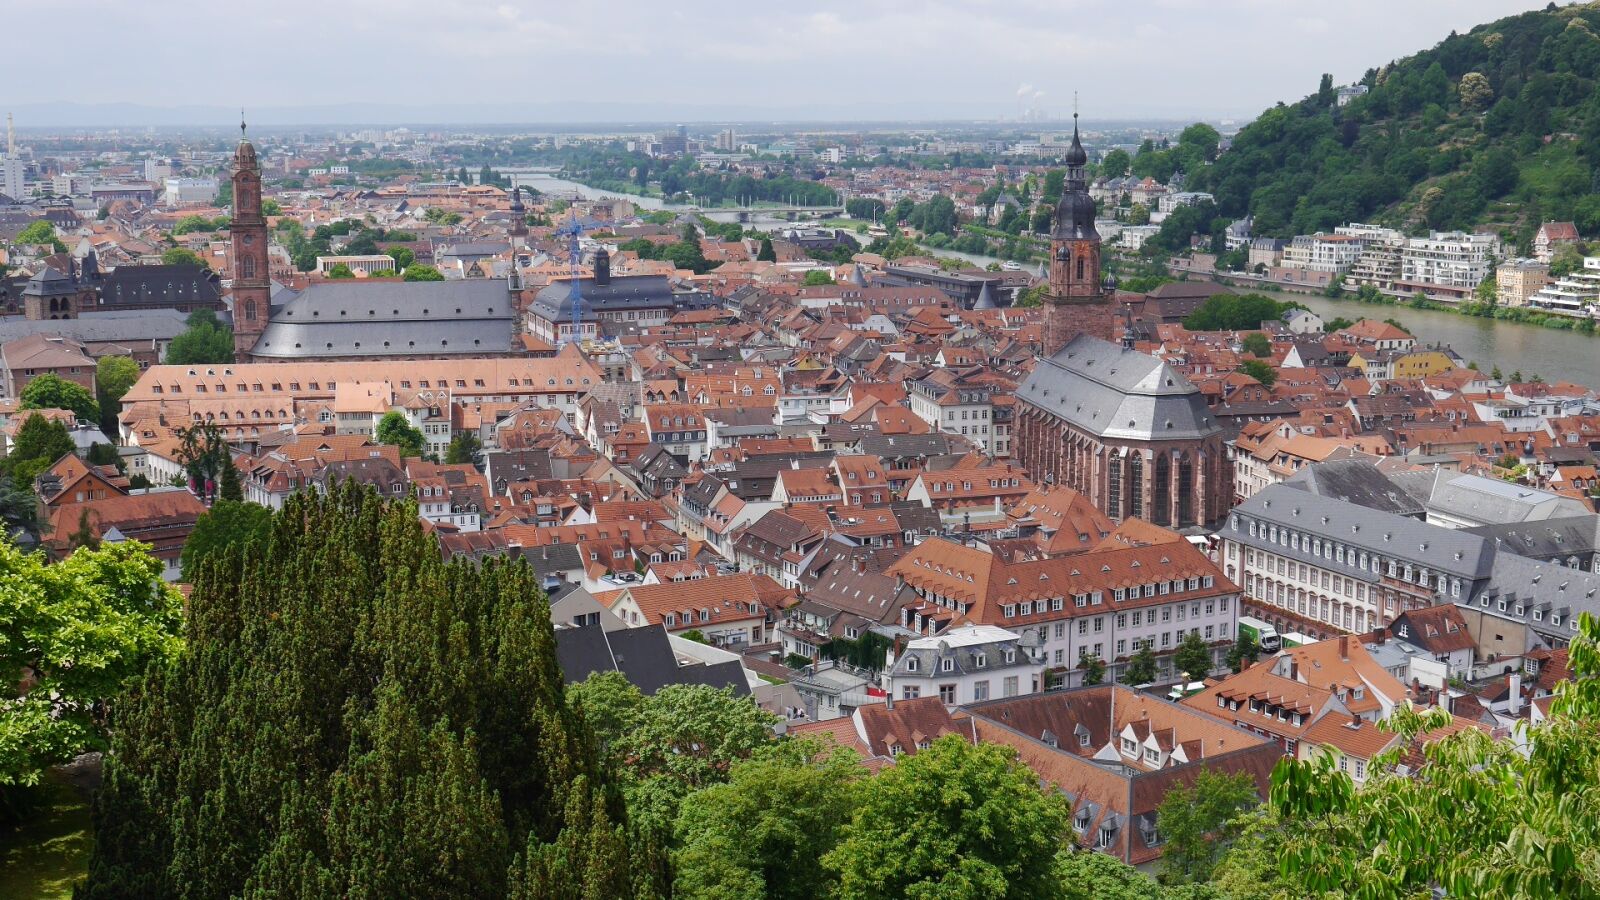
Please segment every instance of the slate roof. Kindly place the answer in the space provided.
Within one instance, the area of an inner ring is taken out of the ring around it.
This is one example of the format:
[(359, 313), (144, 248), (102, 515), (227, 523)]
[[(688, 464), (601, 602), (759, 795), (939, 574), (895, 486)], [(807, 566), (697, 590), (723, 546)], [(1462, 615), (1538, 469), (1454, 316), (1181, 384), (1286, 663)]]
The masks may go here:
[(1051, 357), (1043, 358), (1016, 393), (1017, 398), (1042, 409), (1091, 434), (1108, 439), (1159, 441), (1200, 439), (1222, 431), (1199, 391), (1183, 375), (1160, 359), (1081, 333)]
[(1317, 495), (1340, 500), (1378, 511), (1414, 518), (1421, 518), (1425, 512), (1423, 504), (1382, 472), (1372, 459), (1352, 458), (1325, 462), (1306, 467), (1284, 482), (1288, 486)]
[(284, 359), (331, 356), (381, 357), (425, 354), (433, 358), (457, 355), (478, 357), (511, 351), (515, 317), (511, 293), (503, 281), (492, 279), (468, 279), (438, 282), (367, 282), (352, 280), (314, 282), (301, 291), (284, 290), (274, 304), (271, 319), (252, 351), (255, 356)]
[(175, 308), (145, 310), (116, 310), (85, 312), (78, 318), (59, 320), (31, 320), (20, 317), (0, 318), (0, 344), (38, 333), (57, 334), (85, 343), (128, 341), (169, 340), (186, 330), (185, 314)]
[(1504, 549), (1536, 559), (1560, 559), (1576, 554), (1593, 553), (1600, 549), (1600, 515), (1591, 514), (1579, 516), (1553, 518), (1540, 521), (1518, 522), (1477, 526), (1463, 530), (1493, 540)]
[(556, 655), (567, 684), (579, 683), (595, 672), (620, 672), (647, 696), (669, 685), (704, 685), (718, 689), (729, 688), (738, 696), (747, 696), (750, 690), (739, 661), (710, 664), (679, 665), (666, 631), (658, 627), (627, 628), (606, 632), (599, 624), (579, 627), (555, 629)]

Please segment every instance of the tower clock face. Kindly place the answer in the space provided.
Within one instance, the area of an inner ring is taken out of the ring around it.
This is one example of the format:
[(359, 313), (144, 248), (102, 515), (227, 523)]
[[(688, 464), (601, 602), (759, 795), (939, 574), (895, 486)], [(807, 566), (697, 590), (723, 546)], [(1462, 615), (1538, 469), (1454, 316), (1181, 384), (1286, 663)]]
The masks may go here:
[(242, 242), (244, 246), (249, 246), (253, 245), (253, 235), (247, 234), (242, 236)]

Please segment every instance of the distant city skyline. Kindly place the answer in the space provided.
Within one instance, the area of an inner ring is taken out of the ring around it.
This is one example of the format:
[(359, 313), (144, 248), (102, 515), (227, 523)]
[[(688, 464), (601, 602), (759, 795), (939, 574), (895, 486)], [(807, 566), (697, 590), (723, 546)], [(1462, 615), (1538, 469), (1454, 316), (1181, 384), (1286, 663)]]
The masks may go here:
[(70, 38), (103, 54), (106, 65), (63, 66), (59, 41), (17, 41), (0, 62), (5, 108), (17, 110), (19, 126), (221, 124), (243, 105), (263, 124), (663, 121), (945, 120), (1069, 116), (1076, 90), (1086, 120), (1251, 118), (1268, 106), (1312, 93), (1323, 71), (1348, 84), (1373, 66), (1429, 48), (1451, 32), (1545, 5), (1533, 0), (1353, 0), (1335, 8), (1243, 0), (944, 2), (818, 2), (799, 7), (730, 7), (724, 4), (457, 2), (334, 0), (200, 6), (164, 0), (127, 4), (66, 0), (56, 11), (74, 23)]

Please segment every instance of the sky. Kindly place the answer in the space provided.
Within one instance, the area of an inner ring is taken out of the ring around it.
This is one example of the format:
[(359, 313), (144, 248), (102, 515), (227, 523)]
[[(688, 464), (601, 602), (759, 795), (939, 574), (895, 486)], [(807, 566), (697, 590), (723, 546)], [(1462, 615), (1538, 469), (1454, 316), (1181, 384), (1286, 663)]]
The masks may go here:
[(1346, 84), (1368, 68), (1430, 47), (1451, 32), (1545, 5), (1517, 0), (1343, 0), (1329, 4), (1273, 0), (808, 0), (798, 3), (596, 0), (549, 3), (520, 0), (222, 0), (53, 0), (52, 20), (71, 25), (59, 40), (12, 41), (0, 59), (0, 108), (18, 110), (18, 124), (198, 124), (234, 119), (242, 106), (262, 122), (399, 121), (838, 120), (1015, 118), (1025, 109), (1070, 116), (1076, 90), (1085, 120), (1250, 117), (1279, 100), (1290, 101), (1314, 91), (1323, 71)]

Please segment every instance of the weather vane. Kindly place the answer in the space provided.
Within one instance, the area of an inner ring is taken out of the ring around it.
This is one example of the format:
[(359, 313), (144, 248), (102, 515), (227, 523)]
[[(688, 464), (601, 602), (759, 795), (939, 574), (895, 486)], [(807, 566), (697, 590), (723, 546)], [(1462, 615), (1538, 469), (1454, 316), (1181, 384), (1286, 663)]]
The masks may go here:
[(242, 138), (246, 137), (246, 125), (244, 111), (241, 107), (241, 136)]

